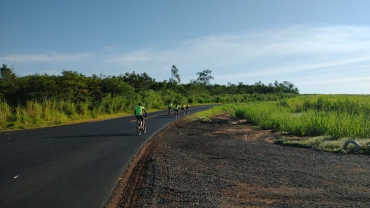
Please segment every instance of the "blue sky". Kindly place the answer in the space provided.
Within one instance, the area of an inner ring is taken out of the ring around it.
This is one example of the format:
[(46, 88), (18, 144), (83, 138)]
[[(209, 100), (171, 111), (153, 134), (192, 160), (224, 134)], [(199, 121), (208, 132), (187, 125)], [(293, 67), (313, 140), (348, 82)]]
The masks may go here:
[(214, 80), (210, 83), (225, 84), (242, 82), (249, 85), (262, 80), (264, 84), (287, 81), (294, 84), (302, 93), (337, 94), (370, 94), (370, 0), (311, 0), (307, 1), (289, 0), (173, 0), (109, 0), (105, 1), (89, 0), (65, 0), (61, 1), (45, 0), (0, 0), (0, 64), (6, 64), (14, 69), (18, 77), (37, 73), (60, 75), (63, 70), (72, 70), (89, 76), (93, 74), (118, 75), (128, 72), (147, 73), (158, 81), (171, 78), (171, 66), (176, 64), (183, 84), (197, 78), (196, 73), (206, 69), (212, 70)]

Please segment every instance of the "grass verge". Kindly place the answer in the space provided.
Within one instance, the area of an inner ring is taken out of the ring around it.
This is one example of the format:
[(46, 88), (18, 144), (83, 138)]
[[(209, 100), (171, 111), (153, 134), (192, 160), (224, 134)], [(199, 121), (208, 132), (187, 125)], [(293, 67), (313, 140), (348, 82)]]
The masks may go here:
[[(282, 132), (282, 136), (278, 138), (276, 142), (283, 145), (296, 146), (310, 148), (335, 153), (347, 153), (370, 154), (370, 138), (358, 136), (345, 136), (346, 132), (352, 133), (357, 131), (351, 130), (341, 129), (341, 123), (352, 123), (353, 126), (357, 124), (356, 120), (346, 121), (343, 119), (360, 119), (361, 122), (364, 116), (347, 117), (342, 115), (341, 117), (334, 117), (329, 113), (320, 113), (318, 118), (318, 113), (293, 113), (287, 109), (280, 108), (273, 103), (260, 102), (262, 103), (234, 104), (227, 104), (214, 107), (209, 110), (194, 114), (186, 118), (187, 120), (196, 121), (209, 122), (211, 118), (221, 114), (227, 113), (233, 118), (242, 118), (247, 119), (250, 124), (262, 127), (264, 129), (270, 129)], [(344, 143), (348, 140), (354, 140), (358, 142), (361, 147), (357, 150), (353, 144), (349, 144), (345, 150), (344, 147)], [(328, 131), (327, 129), (329, 124), (333, 124), (334, 129), (342, 130), (338, 133), (333, 133), (333, 130)], [(329, 135), (326, 131), (332, 133), (336, 136)], [(330, 122), (326, 119), (329, 118)]]

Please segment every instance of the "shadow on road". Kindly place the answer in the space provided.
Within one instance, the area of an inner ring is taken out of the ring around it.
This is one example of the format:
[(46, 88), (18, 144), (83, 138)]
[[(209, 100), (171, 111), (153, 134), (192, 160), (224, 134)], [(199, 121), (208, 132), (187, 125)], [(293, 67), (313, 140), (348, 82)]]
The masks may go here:
[(45, 138), (75, 138), (79, 137), (84, 138), (101, 137), (114, 137), (131, 136), (137, 136), (137, 134), (133, 133), (124, 133), (122, 134), (104, 134), (88, 135), (80, 135), (64, 136), (48, 137), (42, 137)]
[[(151, 119), (166, 118), (174, 118), (175, 119), (176, 118), (175, 115), (163, 115), (159, 116), (151, 117)], [(179, 117), (184, 117), (187, 115), (181, 115), (180, 113)]]

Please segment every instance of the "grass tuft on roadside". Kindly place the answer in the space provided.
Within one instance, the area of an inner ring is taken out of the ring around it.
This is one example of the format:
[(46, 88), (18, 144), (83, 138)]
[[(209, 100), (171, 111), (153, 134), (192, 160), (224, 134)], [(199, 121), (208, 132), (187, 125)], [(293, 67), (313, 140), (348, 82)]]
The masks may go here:
[(193, 122), (196, 121), (206, 122), (210, 122), (212, 117), (215, 117), (222, 114), (229, 113), (232, 111), (232, 105), (228, 104), (226, 105), (222, 105), (216, 106), (208, 110), (195, 113), (188, 116), (183, 119)]

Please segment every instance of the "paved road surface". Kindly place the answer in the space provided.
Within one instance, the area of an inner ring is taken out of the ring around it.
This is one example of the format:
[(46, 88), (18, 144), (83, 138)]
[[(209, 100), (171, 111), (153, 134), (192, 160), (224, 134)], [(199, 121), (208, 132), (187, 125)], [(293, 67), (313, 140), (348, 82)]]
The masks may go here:
[[(66, 208), (79, 207), (101, 207), (105, 204), (117, 183), (119, 178), (123, 173), (132, 159), (140, 149), (157, 131), (176, 120), (173, 115), (168, 116), (165, 111), (151, 113), (150, 118), (146, 118), (147, 128), (147, 133), (137, 137), (134, 117), (127, 117), (96, 122), (30, 130), (7, 132), (0, 133), (0, 207), (61, 207)], [(207, 109), (212, 106), (204, 106), (191, 109), (191, 113)]]

